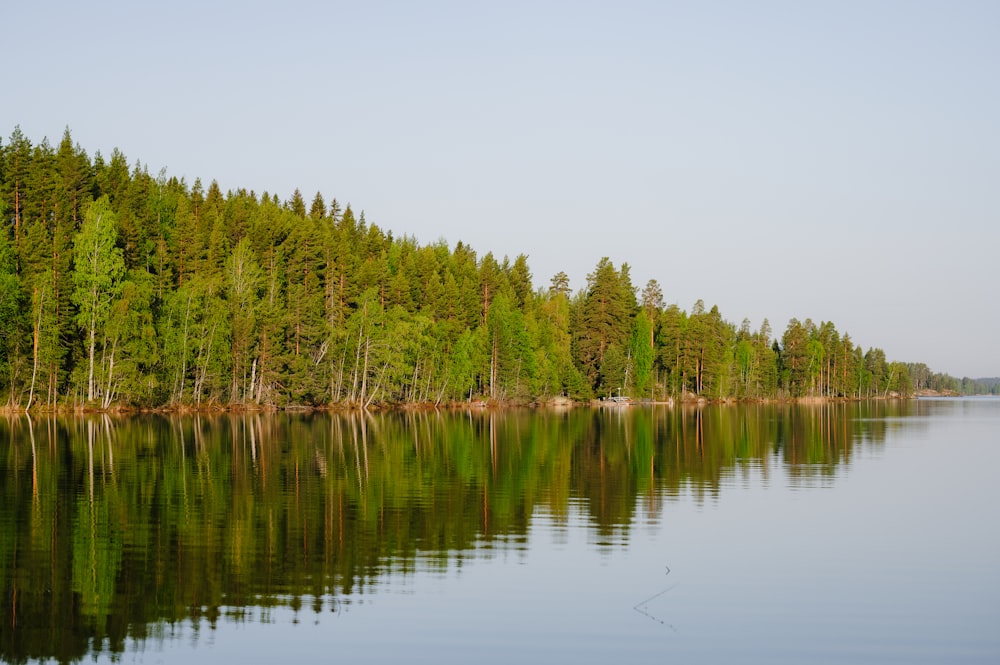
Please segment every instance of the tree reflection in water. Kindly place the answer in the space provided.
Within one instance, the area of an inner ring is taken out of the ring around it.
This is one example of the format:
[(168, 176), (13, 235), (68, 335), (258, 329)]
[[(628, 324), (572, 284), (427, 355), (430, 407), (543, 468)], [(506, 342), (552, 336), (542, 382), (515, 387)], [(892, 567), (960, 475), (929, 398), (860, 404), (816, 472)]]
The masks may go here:
[(584, 506), (598, 541), (615, 543), (632, 525), (638, 511), (657, 520), (667, 504), (682, 497), (699, 502), (719, 495), (728, 477), (753, 471), (766, 478), (778, 464), (792, 478), (805, 483), (830, 479), (860, 441), (878, 445), (898, 404), (769, 405), (546, 411), (155, 416), (13, 417), (0, 421), (0, 566), (3, 595), (0, 607), (0, 658), (10, 663), (34, 659), (79, 660), (96, 651), (122, 653), (128, 640), (165, 639), (180, 622), (213, 626), (221, 619), (266, 621), (270, 607), (339, 611), (387, 574), (449, 569), (467, 557), (485, 558), (510, 548), (524, 547), (535, 511), (565, 524), (573, 507)]

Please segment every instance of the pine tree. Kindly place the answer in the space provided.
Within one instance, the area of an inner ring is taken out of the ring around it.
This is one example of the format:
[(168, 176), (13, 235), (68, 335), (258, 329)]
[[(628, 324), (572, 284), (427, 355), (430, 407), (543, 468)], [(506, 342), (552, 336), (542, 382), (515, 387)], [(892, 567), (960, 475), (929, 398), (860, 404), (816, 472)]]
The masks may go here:
[(550, 281), (549, 295), (560, 294), (568, 298), (570, 293), (570, 284), (569, 279), (565, 272), (561, 271), (554, 275)]
[(811, 323), (808, 319), (805, 325), (794, 318), (790, 320), (782, 339), (781, 347), (782, 369), (781, 383), (790, 396), (797, 397), (804, 395), (809, 383), (809, 352), (808, 345)]
[(719, 399), (731, 394), (731, 383), (734, 377), (733, 348), (735, 344), (735, 327), (723, 319), (717, 306), (713, 305), (707, 316), (706, 324), (707, 336), (703, 343), (702, 352), (703, 380), (702, 391), (714, 398)]
[(642, 307), (646, 310), (647, 318), (652, 322), (664, 306), (663, 293), (662, 288), (656, 279), (649, 279), (642, 292), (641, 301)]
[[(47, 406), (55, 406), (67, 375), (75, 359), (70, 351), (80, 348), (71, 344), (75, 340), (71, 296), (73, 286), (71, 272), (75, 226), (59, 209), (59, 181), (55, 154), (45, 139), (33, 151), (30, 168), (26, 177), (27, 186), (23, 214), (23, 234), (18, 260), (26, 269), (26, 281), (34, 291), (38, 290), (39, 315), (32, 320), (42, 328), (37, 331), (39, 353), (45, 356), (46, 363), (35, 375), (44, 377), (45, 399)], [(49, 281), (44, 286), (39, 283), (42, 278)]]
[(6, 206), (6, 214), (10, 216), (13, 229), (13, 246), (16, 261), (23, 230), (25, 205), (27, 197), (28, 179), (33, 152), (31, 144), (21, 131), (19, 126), (15, 126), (5, 149), (1, 152), (3, 177), (0, 181), (0, 193)]
[(673, 396), (681, 395), (687, 388), (686, 357), (685, 359), (686, 347), (684, 342), (688, 323), (688, 316), (675, 304), (671, 304), (662, 311), (660, 317), (656, 344), (658, 349), (659, 365), (664, 374), (664, 383), (669, 394)]
[(495, 259), (492, 253), (486, 253), (479, 264), (479, 291), (481, 307), (481, 314), (480, 323), (486, 323), (493, 300), (503, 288), (508, 286), (506, 278), (500, 266)]

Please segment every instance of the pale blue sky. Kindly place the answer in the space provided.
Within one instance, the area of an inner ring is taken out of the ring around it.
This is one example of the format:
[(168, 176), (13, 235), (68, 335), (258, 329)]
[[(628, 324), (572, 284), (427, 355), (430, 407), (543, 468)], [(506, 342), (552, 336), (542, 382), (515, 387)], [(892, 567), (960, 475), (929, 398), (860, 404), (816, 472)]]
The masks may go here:
[(325, 2), (17, 3), (3, 10), (6, 73), (0, 91), (0, 131), (5, 141), (16, 123), (32, 141), (58, 141), (66, 125), (89, 154), (120, 148), (129, 159), (181, 177), (276, 193), (285, 200), (297, 186), (309, 200), (316, 191), (365, 211), (368, 221), (423, 242), (464, 240), (481, 254), (527, 254), (537, 286), (564, 269), (577, 290), (602, 256), (630, 264), (637, 287), (656, 277), (668, 300), (687, 310), (699, 297), (737, 325), (747, 316), (755, 329), (766, 316), (779, 337), (791, 317), (830, 320), (862, 346), (882, 346), (891, 360), (920, 361), (951, 375), (1000, 376), (1000, 307), (996, 291), (1000, 220), (1000, 2), (910, 2)]

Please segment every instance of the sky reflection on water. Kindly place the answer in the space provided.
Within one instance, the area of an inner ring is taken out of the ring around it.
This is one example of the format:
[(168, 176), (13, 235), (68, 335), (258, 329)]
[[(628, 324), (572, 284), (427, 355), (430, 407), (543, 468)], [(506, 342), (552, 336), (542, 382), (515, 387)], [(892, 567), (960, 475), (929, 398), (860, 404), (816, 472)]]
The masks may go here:
[[(1000, 594), (998, 489), (993, 476), (1000, 460), (1000, 401), (911, 403), (873, 418), (849, 407), (818, 418), (814, 411), (770, 413), (783, 427), (747, 441), (755, 454), (742, 455), (730, 434), (754, 429), (756, 415), (733, 428), (706, 412), (702, 438), (674, 434), (698, 432), (691, 415), (656, 417), (640, 410), (598, 439), (564, 421), (546, 432), (573, 432), (572, 454), (525, 434), (541, 427), (535, 420), (499, 423), (475, 431), (496, 437), (498, 447), (461, 472), (465, 451), (449, 433), (452, 456), (422, 458), (418, 467), (459, 470), (458, 484), (437, 477), (432, 494), (418, 484), (397, 498), (376, 476), (376, 464), (398, 464), (414, 469), (373, 438), (368, 479), (382, 495), (357, 493), (357, 466), (345, 447), (343, 487), (336, 478), (337, 446), (325, 448), (328, 464), (312, 485), (287, 484), (315, 454), (304, 447), (298, 466), (283, 452), (285, 489), (271, 500), (225, 508), (230, 519), (279, 509), (290, 527), (314, 519), (293, 506), (321, 499), (334, 507), (330, 492), (380, 512), (343, 521), (347, 540), (321, 553), (289, 550), (285, 556), (376, 557), (358, 568), (356, 582), (332, 594), (313, 563), (307, 577), (289, 576), (289, 595), (262, 587), (238, 604), (206, 607), (179, 620), (149, 624), (145, 641), (127, 640), (122, 658), (136, 662), (212, 662), (233, 658), (250, 663), (287, 659), (356, 662), (575, 662), (996, 662), (1000, 654), (996, 602)], [(468, 511), (473, 497), (481, 509), (437, 524), (432, 513), (412, 515), (406, 505)], [(116, 482), (103, 485), (103, 492), (127, 490), (127, 458), (119, 449)], [(263, 490), (264, 471), (235, 481)], [(107, 643), (87, 656), (103, 663), (113, 656)], [(385, 526), (406, 516), (419, 520), (406, 529)], [(417, 548), (387, 542), (416, 536)], [(200, 474), (185, 476), (189, 498)], [(534, 475), (538, 468), (565, 468), (561, 473)], [(848, 432), (848, 439), (826, 438), (825, 432)], [(516, 480), (501, 482), (500, 468)], [(457, 505), (441, 497), (467, 497)], [(505, 456), (514, 441), (521, 452)], [(513, 471), (527, 458), (527, 470)]]

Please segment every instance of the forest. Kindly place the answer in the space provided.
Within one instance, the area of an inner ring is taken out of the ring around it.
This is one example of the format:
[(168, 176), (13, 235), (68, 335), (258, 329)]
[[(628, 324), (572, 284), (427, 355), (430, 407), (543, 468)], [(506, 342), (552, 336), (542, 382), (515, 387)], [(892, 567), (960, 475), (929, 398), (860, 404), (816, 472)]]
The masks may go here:
[(0, 150), (0, 400), (9, 409), (380, 407), (411, 404), (534, 403), (560, 396), (584, 400), (622, 394), (638, 399), (720, 399), (870, 398), (911, 395), (921, 391), (964, 393), (997, 392), (997, 386), (934, 373), (925, 364), (890, 361), (879, 347), (864, 348), (832, 323), (792, 319), (779, 335), (767, 322), (733, 324), (699, 300), (688, 311), (668, 303), (656, 279), (639, 288), (631, 282), (630, 266), (602, 258), (576, 292), (562, 271), (536, 289), (525, 254), (499, 259), (460, 242), (423, 244), (379, 227), (347, 205), (317, 193), (308, 201), (298, 189), (285, 201), (268, 192), (221, 191), (217, 183), (188, 182), (128, 161), (120, 151), (89, 157), (66, 130), (57, 146), (29, 140), (17, 126)]

